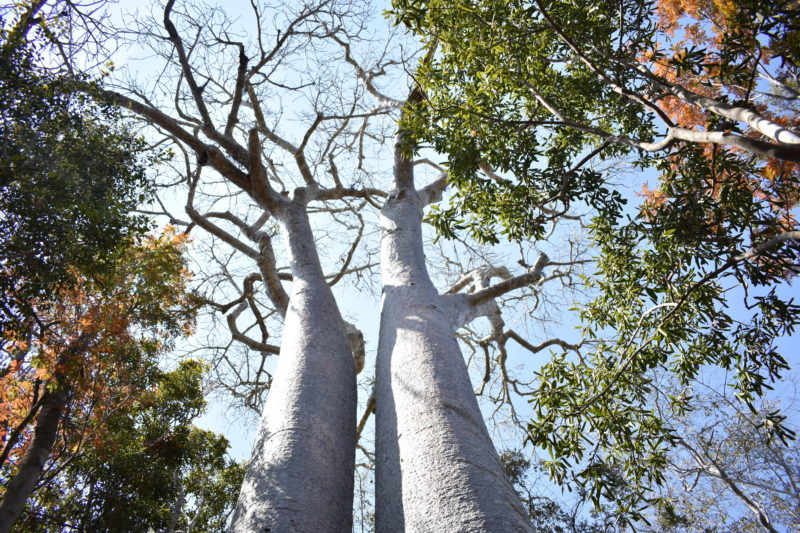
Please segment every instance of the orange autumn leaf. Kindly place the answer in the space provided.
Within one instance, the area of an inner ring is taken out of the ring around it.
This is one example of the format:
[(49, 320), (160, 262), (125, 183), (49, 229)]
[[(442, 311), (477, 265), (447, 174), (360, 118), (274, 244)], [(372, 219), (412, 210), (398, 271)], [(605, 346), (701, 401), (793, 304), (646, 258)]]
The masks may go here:
[[(149, 237), (120, 254), (116, 270), (104, 279), (89, 279), (78, 275), (77, 285), (60, 291), (51, 298), (36, 303), (40, 321), (48, 326), (39, 330), (30, 341), (18, 338), (17, 332), (4, 331), (1, 347), (4, 353), (24, 353), (23, 357), (8, 362), (0, 375), (0, 446), (10, 446), (6, 460), (14, 462), (30, 443), (32, 421), (25, 427), (20, 426), (45, 390), (58, 382), (68, 384), (70, 393), (69, 413), (60, 430), (61, 449), (77, 450), (89, 435), (101, 440), (105, 418), (115, 411), (131, 404), (147, 385), (147, 372), (155, 363), (145, 361), (170, 348), (172, 339), (192, 329), (196, 301), (189, 294), (190, 273), (182, 258), (188, 238), (172, 228), (157, 236)], [(16, 427), (22, 430), (14, 443), (6, 442)], [(80, 350), (71, 351), (81, 338), (87, 341)]]

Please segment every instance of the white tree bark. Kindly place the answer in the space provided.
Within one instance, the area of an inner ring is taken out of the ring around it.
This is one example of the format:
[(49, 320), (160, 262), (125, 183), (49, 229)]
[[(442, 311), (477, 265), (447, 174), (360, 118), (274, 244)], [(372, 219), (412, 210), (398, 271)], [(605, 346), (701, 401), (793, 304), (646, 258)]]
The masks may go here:
[(378, 532), (456, 531), (461, 532), (504, 532), (531, 531), (530, 523), (503, 469), (485, 426), (454, 331), (458, 314), (451, 298), (440, 297), (425, 268), (421, 231), (421, 203), (413, 184), (411, 163), (398, 151), (395, 163), (396, 190), (386, 203), (381, 216), (381, 268), (383, 295), (376, 378), (376, 522)]
[(303, 202), (293, 201), (278, 215), (289, 246), (293, 279), (290, 299), (285, 321), (278, 365), (265, 407), (253, 454), (239, 497), (231, 532), (347, 532), (351, 531), (356, 422), (356, 384), (354, 363), (344, 326), (333, 296), (321, 270), (313, 236)]

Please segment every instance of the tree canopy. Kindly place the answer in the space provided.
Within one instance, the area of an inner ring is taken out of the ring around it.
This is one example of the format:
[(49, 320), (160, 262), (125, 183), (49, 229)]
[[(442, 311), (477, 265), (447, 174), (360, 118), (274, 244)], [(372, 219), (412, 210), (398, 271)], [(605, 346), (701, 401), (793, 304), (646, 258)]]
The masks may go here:
[(243, 473), (242, 466), (227, 458), (229, 443), (224, 437), (192, 426), (192, 420), (205, 410), (206, 403), (203, 382), (204, 364), (187, 359), (170, 372), (156, 371), (146, 387), (121, 408), (117, 409), (104, 420), (103, 430), (92, 435), (72, 461), (62, 461), (35, 494), (17, 526), (17, 530), (29, 532), (50, 531), (67, 525), (84, 531), (185, 531), (222, 532), (227, 530), (227, 520), (234, 504)]
[[(596, 505), (604, 498), (620, 501), (621, 508), (636, 517), (638, 503), (662, 477), (665, 454), (676, 439), (668, 422), (650, 407), (652, 370), (665, 368), (687, 387), (708, 364), (726, 370), (739, 400), (751, 407), (789, 367), (776, 342), (795, 331), (800, 309), (793, 300), (775, 287), (798, 274), (797, 204), (799, 200), (797, 7), (792, 3), (734, 2), (603, 2), (466, 0), (462, 2), (399, 0), (393, 2), (395, 19), (415, 31), (431, 51), (416, 77), (426, 93), (404, 125), (448, 158), (449, 181), (457, 187), (448, 205), (428, 217), (446, 237), (466, 228), (479, 240), (497, 243), (500, 233), (512, 239), (546, 239), (551, 223), (581, 211), (595, 247), (596, 268), (585, 278), (596, 298), (582, 309), (583, 333), (592, 350), (588, 356), (557, 355), (539, 370), (528, 439), (551, 454), (550, 473), (563, 483), (577, 462), (577, 483), (586, 487)], [(647, 171), (660, 182), (652, 189), (645, 185), (638, 201), (630, 184), (600, 171), (595, 162), (627, 160), (633, 172)], [(794, 436), (778, 411), (767, 414), (765, 423), (774, 438)], [(690, 394), (672, 396), (672, 409), (691, 408)], [(620, 471), (628, 489), (621, 491)]]
[[(28, 303), (38, 319), (37, 328), (4, 329), (1, 347), (5, 364), (0, 375), (0, 435), (2, 439), (2, 475), (6, 481), (0, 505), (0, 527), (7, 531), (32, 491), (46, 477), (51, 479), (83, 453), (84, 443), (101, 443), (116, 417), (144, 401), (141, 396), (160, 378), (159, 360), (171, 347), (175, 339), (190, 334), (197, 305), (188, 285), (190, 276), (183, 259), (183, 247), (187, 236), (168, 231), (162, 236), (149, 238), (115, 251), (112, 263), (102, 275), (73, 273), (75, 282), (68, 288)], [(179, 401), (170, 404), (176, 410)], [(195, 393), (194, 402), (201, 402)]]
[(111, 262), (115, 249), (146, 230), (150, 223), (144, 216), (131, 213), (133, 209), (152, 194), (152, 180), (146, 176), (146, 170), (156, 157), (143, 154), (144, 142), (126, 128), (118, 112), (111, 107), (95, 103), (90, 96), (76, 90), (78, 82), (85, 82), (87, 76), (60, 68), (47, 68), (46, 56), (53, 53), (53, 35), (59, 31), (59, 19), (46, 17), (33, 5), (4, 10), (0, 15), (0, 134), (3, 140), (0, 150), (0, 316), (0, 327), (18, 328), (20, 324), (28, 325), (35, 320), (26, 302), (44, 297), (74, 282), (77, 271), (87, 276), (93, 271), (102, 272)]

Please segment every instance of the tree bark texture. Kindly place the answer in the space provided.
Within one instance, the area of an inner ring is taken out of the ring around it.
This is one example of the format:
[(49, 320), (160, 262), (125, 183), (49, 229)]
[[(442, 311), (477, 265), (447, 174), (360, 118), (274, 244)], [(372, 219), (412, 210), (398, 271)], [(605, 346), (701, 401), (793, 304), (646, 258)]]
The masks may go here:
[(293, 278), (290, 301), (285, 320), (279, 360), (264, 410), (254, 450), (239, 497), (231, 531), (238, 533), (295, 532), (347, 532), (351, 531), (357, 406), (355, 369), (344, 325), (333, 296), (323, 276), (304, 204), (292, 201), (278, 216), (289, 248)]
[(378, 533), (448, 531), (457, 532), (516, 532), (531, 531), (530, 523), (512, 486), (506, 477), (483, 420), (455, 334), (456, 317), (449, 301), (438, 294), (425, 268), (421, 229), (421, 205), (410, 176), (410, 162), (399, 157), (395, 169), (396, 175), (406, 173), (397, 180), (400, 187), (387, 201), (381, 216), (381, 271), (383, 287), (381, 323), (376, 374), (376, 523)]
[(63, 369), (72, 359), (86, 351), (94, 338), (94, 331), (84, 331), (75, 339), (70, 344), (57, 358), (54, 375), (54, 382), (51, 389), (45, 392), (41, 402), (41, 409), (36, 420), (33, 437), (16, 473), (9, 483), (0, 503), (0, 533), (8, 533), (24, 509), (28, 499), (34, 491), (41, 477), (58, 435), (58, 429), (67, 409), (71, 386), (68, 378)]
[(68, 393), (63, 386), (59, 386), (57, 390), (45, 392), (46, 396), (43, 400), (42, 407), (36, 422), (32, 440), (20, 464), (17, 472), (11, 480), (0, 503), (0, 533), (8, 533), (24, 509), (28, 498), (33, 492), (43, 472), (57, 437), (59, 425), (67, 405)]

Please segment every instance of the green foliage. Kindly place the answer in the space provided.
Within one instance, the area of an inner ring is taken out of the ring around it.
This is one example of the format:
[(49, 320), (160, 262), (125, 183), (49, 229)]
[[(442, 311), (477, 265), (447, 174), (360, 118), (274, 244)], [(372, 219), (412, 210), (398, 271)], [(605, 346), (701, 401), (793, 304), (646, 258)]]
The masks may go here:
[[(762, 241), (779, 231), (781, 222), (769, 204), (754, 197), (746, 182), (728, 182), (718, 199), (707, 190), (714, 185), (706, 180), (709, 162), (698, 150), (686, 149), (679, 168), (665, 171), (662, 203), (651, 204), (626, 224), (615, 225), (599, 216), (591, 228), (599, 249), (596, 276), (589, 280), (599, 296), (581, 311), (586, 337), (597, 340), (595, 351), (581, 362), (558, 356), (540, 369), (540, 381), (533, 400), (538, 417), (529, 426), (531, 442), (548, 450), (554, 458), (549, 465), (554, 478), (562, 480), (577, 460), (600, 454), (604, 465), (620, 470), (635, 485), (627, 509), (634, 512), (634, 499), (648, 499), (651, 486), (662, 481), (667, 452), (674, 437), (670, 424), (648, 404), (652, 390), (649, 376), (654, 369), (667, 370), (684, 386), (694, 381), (701, 370), (714, 365), (730, 373), (730, 384), (740, 401), (751, 407), (789, 367), (778, 349), (777, 340), (793, 333), (800, 320), (800, 306), (782, 297), (773, 286), (798, 273), (797, 245), (777, 247), (759, 256), (756, 262), (734, 260), (747, 243)], [(783, 439), (794, 437), (780, 412), (769, 415), (771, 435)], [(596, 503), (607, 487), (591, 468), (581, 472)], [(753, 314), (732, 311), (728, 289), (743, 284), (744, 304)], [(678, 394), (671, 399), (673, 409), (687, 409), (687, 397)]]
[(141, 395), (137, 401), (108, 418), (105, 432), (98, 438), (90, 440), (71, 461), (58, 465), (52, 478), (36, 492), (18, 525), (19, 532), (40, 532), (60, 530), (67, 524), (81, 531), (114, 532), (165, 530), (175, 515), (175, 530), (185, 530), (190, 521), (197, 532), (225, 532), (227, 518), (235, 502), (244, 472), (243, 466), (227, 458), (228, 441), (223, 437), (190, 424), (205, 408), (202, 379), (205, 368), (200, 362), (183, 361), (174, 371), (157, 373), (148, 392)]
[(541, 476), (542, 470), (541, 465), (533, 465), (520, 451), (510, 450), (501, 454), (500, 459), (507, 475), (521, 499), (529, 515), (535, 531), (545, 531), (557, 533), (609, 533), (622, 530), (618, 526), (618, 517), (608, 512), (593, 512), (590, 520), (581, 511), (587, 495), (579, 491), (576, 500), (571, 508), (565, 506), (553, 498), (542, 494), (541, 485), (536, 479), (531, 479), (533, 475)]
[[(677, 144), (656, 155), (637, 149), (637, 142), (652, 142), (664, 133), (652, 118), (660, 113), (682, 127), (742, 133), (739, 125), (663, 95), (665, 79), (717, 99), (752, 108), (757, 64), (763, 57), (785, 96), (790, 95), (798, 67), (791, 6), (744, 0), (692, 11), (693, 2), (641, 0), (585, 3), (565, 0), (394, 0), (392, 15), (438, 51), (420, 67), (417, 77), (428, 98), (408, 109), (403, 125), (418, 145), (428, 144), (447, 157), (449, 180), (455, 189), (449, 204), (434, 210), (429, 218), (442, 236), (451, 237), (463, 229), (482, 242), (545, 238), (547, 226), (574, 207), (593, 213), (588, 229), (595, 244), (595, 272), (584, 281), (597, 298), (579, 310), (592, 352), (582, 357), (558, 353), (539, 370), (528, 441), (551, 454), (546, 467), (554, 481), (577, 485), (597, 507), (615, 501), (619, 512), (634, 520), (655, 497), (652, 488), (663, 481), (667, 453), (676, 440), (672, 426), (651, 408), (651, 371), (663, 368), (688, 385), (709, 365), (726, 370), (738, 399), (750, 408), (789, 368), (775, 341), (793, 333), (800, 320), (800, 307), (776, 288), (800, 273), (798, 241), (770, 241), (795, 229), (800, 182), (795, 164), (749, 156), (718, 146)], [(610, 161), (624, 156), (639, 169), (652, 169), (660, 174), (658, 189), (645, 191), (639, 208), (624, 208), (635, 191), (621, 191), (607, 182), (607, 177), (582, 165), (589, 156)], [(786, 439), (794, 436), (777, 411), (766, 418), (771, 437)], [(727, 34), (683, 43), (671, 39), (672, 31), (711, 33), (725, 27)], [(779, 116), (793, 107), (785, 103), (760, 112), (791, 125), (797, 115)], [(672, 409), (687, 410), (687, 398), (679, 394), (671, 398)], [(708, 17), (695, 28), (680, 25), (700, 13)], [(635, 99), (632, 94), (649, 98), (650, 108)], [(485, 171), (488, 163), (500, 176)]]
[[(180, 372), (165, 374), (159, 370), (160, 359), (172, 348), (175, 339), (191, 332), (197, 308), (195, 299), (188, 286), (190, 275), (184, 257), (186, 235), (167, 230), (161, 237), (153, 236), (114, 252), (113, 262), (99, 275), (87, 279), (77, 272), (74, 286), (30, 303), (43, 326), (31, 329), (7, 329), (0, 341), (1, 353), (11, 355), (0, 375), (0, 439), (3, 443), (0, 479), (7, 490), (31, 444), (34, 426), (40, 423), (42, 398), (56, 390), (63, 391), (64, 400), (59, 419), (50, 429), (56, 434), (54, 446), (48, 445), (43, 484), (63, 483), (56, 495), (79, 481), (60, 478), (62, 470), (81, 466), (86, 458), (83, 454), (96, 455), (104, 449), (98, 444), (129, 436), (118, 433), (134, 431), (134, 426), (151, 431), (142, 438), (157, 439), (173, 428), (189, 445), (196, 440), (200, 449), (213, 449), (211, 436), (190, 432), (188, 424), (204, 407), (200, 382), (201, 368), (197, 363), (183, 365)], [(104, 463), (123, 457), (106, 452)], [(157, 464), (153, 467), (177, 469), (180, 465)], [(148, 416), (146, 408), (152, 404), (158, 409)], [(45, 498), (48, 490), (43, 488), (41, 493)]]
[[(618, 216), (625, 201), (618, 192), (605, 185), (597, 172), (573, 167), (589, 150), (597, 149), (603, 141), (590, 133), (564, 125), (569, 122), (591, 124), (617, 135), (652, 139), (653, 128), (651, 116), (603, 83), (560, 41), (530, 1), (422, 1), (394, 1), (397, 20), (410, 26), (441, 51), (435, 62), (421, 65), (418, 76), (429, 98), (406, 113), (405, 127), (448, 157), (449, 181), (457, 187), (449, 208), (430, 216), (434, 224), (445, 236), (465, 227), (482, 242), (496, 242), (499, 232), (513, 240), (543, 237), (547, 224), (575, 203), (587, 204), (610, 217)], [(581, 39), (605, 50), (614, 50), (615, 57), (626, 61), (636, 59), (631, 50), (616, 50), (619, 9), (629, 10), (631, 18), (623, 20), (625, 37), (638, 41), (653, 39), (653, 24), (640, 24), (648, 5), (637, 2), (602, 2), (587, 6), (553, 2), (550, 7), (565, 26), (582, 28)], [(478, 177), (479, 163), (487, 163), (513, 179), (500, 181)], [(619, 155), (630, 148), (604, 145), (603, 156)], [(563, 121), (555, 120), (548, 107), (564, 110)], [(623, 67), (615, 67), (617, 76)]]
[(142, 154), (144, 143), (125, 128), (116, 109), (94, 105), (88, 97), (73, 90), (80, 78), (40, 67), (48, 43), (43, 25), (26, 29), (26, 18), (15, 21), (0, 19), (3, 29), (0, 35), (0, 136), (4, 140), (0, 149), (0, 327), (28, 322), (31, 317), (30, 301), (47, 295), (74, 282), (75, 271), (87, 276), (102, 272), (109, 263), (113, 250), (146, 230), (148, 225), (145, 217), (131, 214), (132, 209), (150, 196), (151, 186), (145, 171), (149, 162)]

